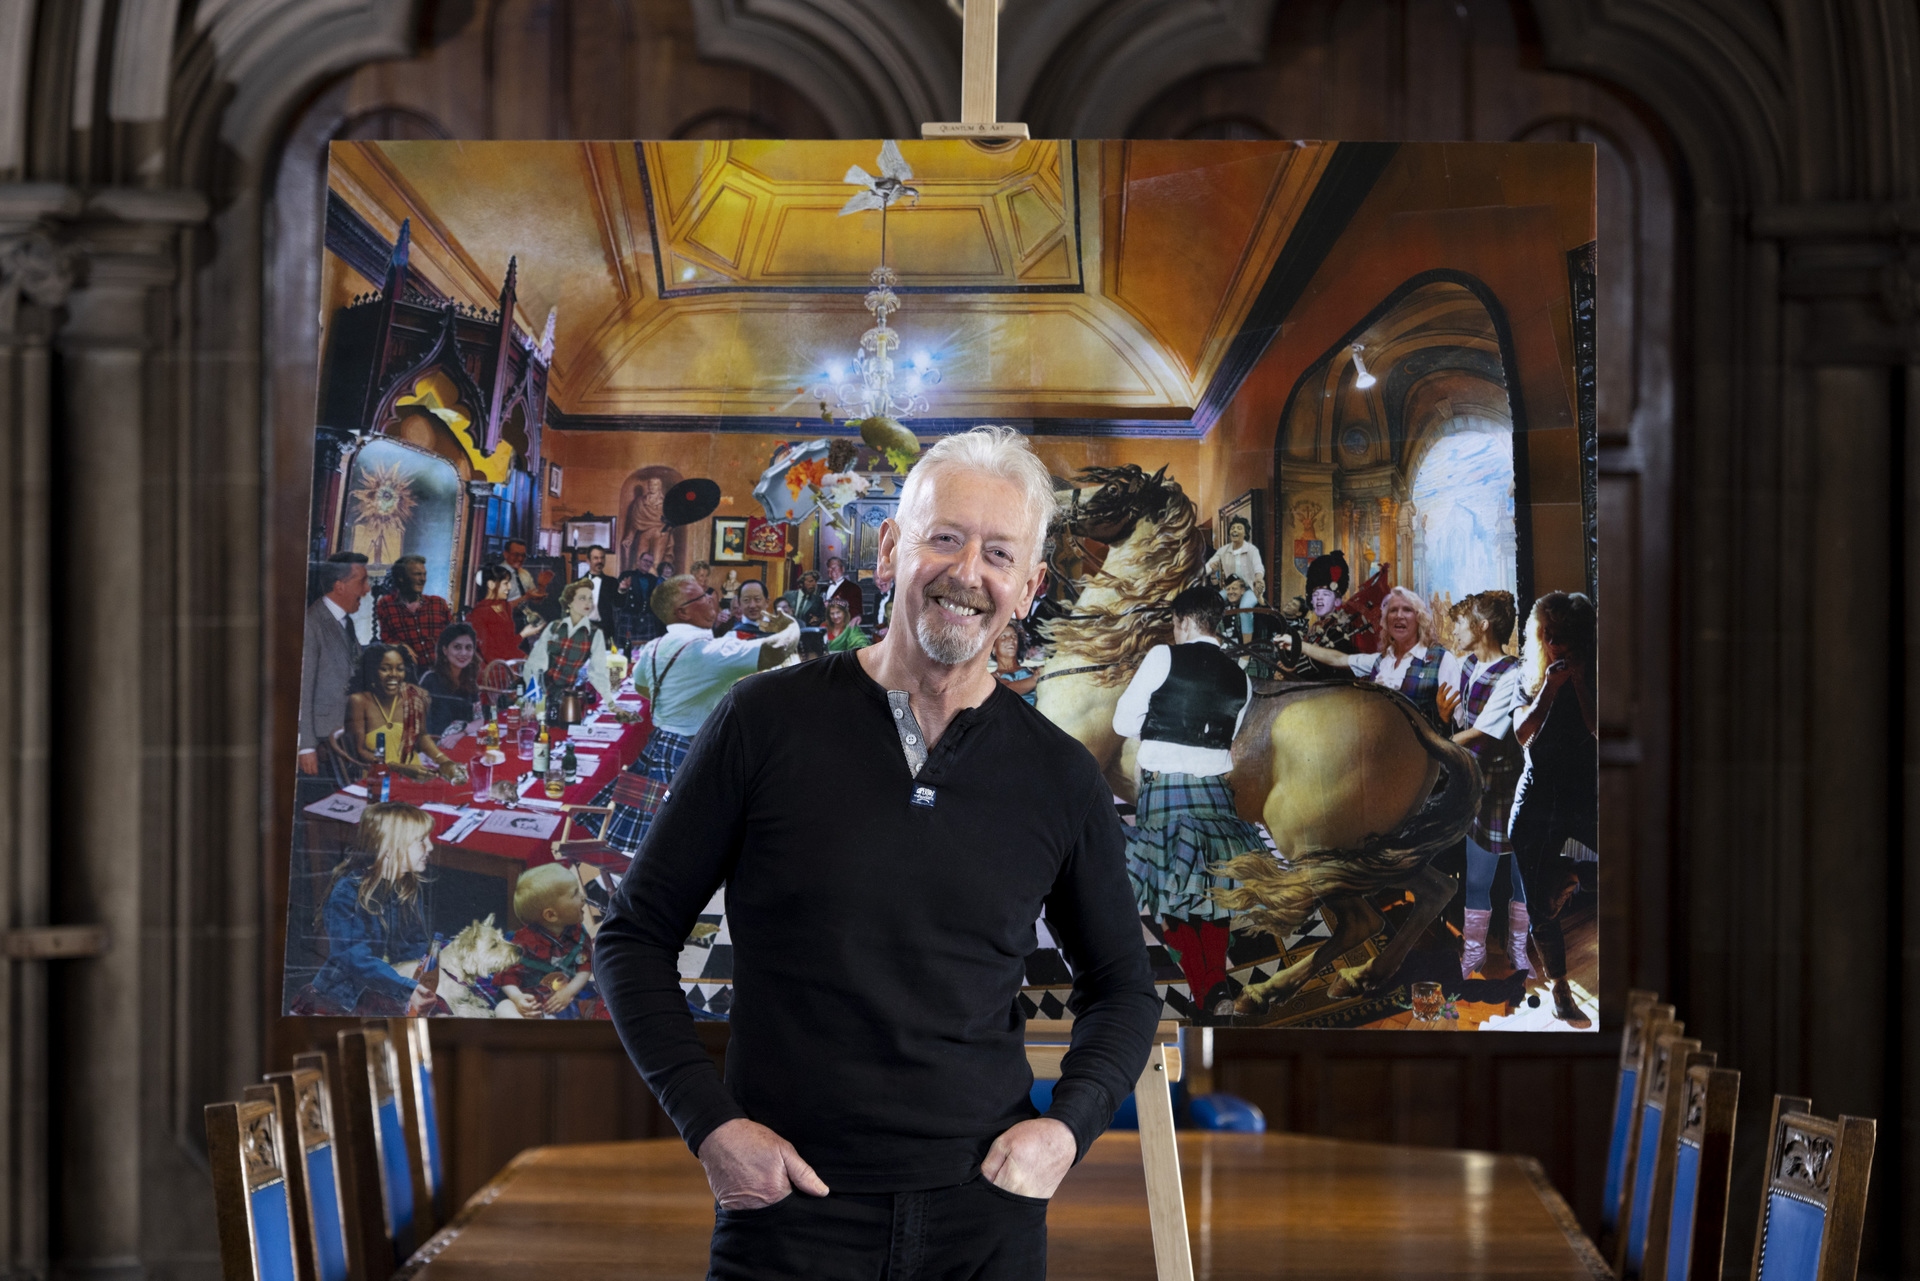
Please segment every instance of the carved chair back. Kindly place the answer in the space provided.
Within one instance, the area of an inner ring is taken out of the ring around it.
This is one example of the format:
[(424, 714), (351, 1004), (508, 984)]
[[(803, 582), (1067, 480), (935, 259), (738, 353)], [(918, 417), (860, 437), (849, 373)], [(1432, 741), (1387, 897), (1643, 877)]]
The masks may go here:
[(354, 1177), (349, 1196), (355, 1203), (353, 1219), (358, 1239), (362, 1281), (386, 1281), (398, 1264), (407, 1260), (418, 1242), (413, 1178), (399, 1094), (399, 1064), (386, 1032), (380, 1027), (363, 1027), (337, 1033), (342, 1098), (341, 1127)]
[(1876, 1128), (1872, 1119), (1843, 1116), (1833, 1121), (1804, 1112), (1780, 1111), (1776, 1102), (1776, 1119), (1771, 1131), (1764, 1169), (1752, 1281), (1850, 1281), (1855, 1276)]
[(1683, 1036), (1678, 1024), (1657, 1039), (1649, 1062), (1635, 1163), (1634, 1184), (1616, 1273), (1622, 1278), (1641, 1277), (1653, 1224), (1660, 1223), (1660, 1244), (1664, 1244), (1664, 1222), (1668, 1209), (1664, 1198), (1671, 1194), (1671, 1149), (1677, 1135), (1679, 1099), (1675, 1095), (1684, 1078), (1689, 1055), (1699, 1053), (1699, 1041)]
[(260, 1099), (206, 1105), (205, 1118), (224, 1281), (298, 1281), (291, 1208), (281, 1133), (274, 1104)]
[(1674, 1153), (1671, 1210), (1662, 1281), (1685, 1281), (1694, 1276), (1713, 1281), (1721, 1276), (1734, 1127), (1740, 1076), (1737, 1071), (1697, 1063), (1686, 1070), (1679, 1132)]
[(349, 1281), (346, 1235), (340, 1200), (341, 1179), (325, 1078), (319, 1070), (307, 1067), (265, 1075), (261, 1084), (247, 1087), (245, 1098), (273, 1101), (287, 1151), (286, 1171), (293, 1210), (295, 1242), (300, 1281)]
[(1664, 1010), (1666, 1018), (1672, 1016), (1672, 1007), (1656, 1006), (1657, 995), (1650, 991), (1635, 989), (1629, 992), (1616, 1080), (1616, 1092), (1612, 1112), (1600, 1220), (1603, 1237), (1608, 1237), (1616, 1230), (1620, 1215), (1622, 1181), (1639, 1106), (1640, 1063), (1647, 1029), (1653, 1010)]
[(389, 1040), (395, 1048), (399, 1071), (399, 1095), (419, 1216), (418, 1235), (423, 1241), (448, 1215), (445, 1164), (442, 1150), (429, 1024), (427, 1019), (394, 1018), (386, 1021)]
[(1649, 1083), (1657, 1047), (1663, 1037), (1684, 1033), (1684, 1024), (1673, 1017), (1673, 1007), (1669, 1005), (1651, 1006), (1641, 1033), (1635, 1061), (1635, 1090), (1623, 1154), (1616, 1222), (1607, 1243), (1607, 1252), (1616, 1275), (1624, 1275), (1625, 1255), (1643, 1137), (1642, 1130)]

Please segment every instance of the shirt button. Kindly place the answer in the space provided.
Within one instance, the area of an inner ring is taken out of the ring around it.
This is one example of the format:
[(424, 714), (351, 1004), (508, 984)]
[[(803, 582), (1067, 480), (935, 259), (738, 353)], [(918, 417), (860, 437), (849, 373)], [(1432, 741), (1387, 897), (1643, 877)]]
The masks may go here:
[(905, 742), (910, 746), (915, 745), (918, 741), (916, 736), (912, 734), (907, 734), (905, 737)]
[(892, 713), (895, 719), (902, 719), (904, 714), (903, 709), (897, 708), (898, 707), (892, 709)]

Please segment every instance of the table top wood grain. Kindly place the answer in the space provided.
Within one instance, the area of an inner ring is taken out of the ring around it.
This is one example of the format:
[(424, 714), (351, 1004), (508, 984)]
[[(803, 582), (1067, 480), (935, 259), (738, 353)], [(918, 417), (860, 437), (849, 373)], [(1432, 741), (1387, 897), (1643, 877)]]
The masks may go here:
[[(1299, 1136), (1183, 1133), (1180, 1137), (1183, 1183), (1197, 1278), (1503, 1277), (1597, 1279), (1610, 1273), (1535, 1160), (1519, 1156), (1371, 1144)], [(714, 1206), (700, 1166), (676, 1139), (546, 1147), (523, 1152), (472, 1199), (452, 1223), (419, 1251), (399, 1276), (410, 1281), (460, 1281), (531, 1274), (578, 1280), (704, 1277)], [(1153, 1258), (1137, 1134), (1116, 1131), (1103, 1136), (1061, 1187), (1049, 1215), (1049, 1275), (1053, 1280), (1153, 1278)]]

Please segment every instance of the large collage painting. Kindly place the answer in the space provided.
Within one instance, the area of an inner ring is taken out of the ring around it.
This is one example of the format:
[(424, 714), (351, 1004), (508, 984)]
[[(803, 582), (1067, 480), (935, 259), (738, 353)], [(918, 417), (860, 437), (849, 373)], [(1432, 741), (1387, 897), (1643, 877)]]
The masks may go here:
[[(990, 423), (1019, 429), (1054, 475), (1063, 513), (1047, 540), (1047, 591), (993, 646), (996, 675), (1093, 754), (1109, 779), (1165, 1017), (1202, 1025), (1427, 1031), (1597, 1029), (1594, 406), (1594, 156), (1587, 145), (1204, 142), (335, 143), (331, 155), (284, 1005), (292, 1014), (605, 1019), (593, 973), (594, 933), (668, 787), (673, 753), (714, 702), (675, 689), (673, 628), (732, 638), (740, 676), (883, 639), (894, 588), (878, 537), (921, 450), (943, 435)], [(1205, 642), (1236, 727), (1201, 756), (1168, 754), (1138, 710)], [(686, 938), (681, 983), (697, 1018), (725, 1019), (733, 985), (724, 888)], [(1069, 1019), (1072, 968), (1040, 919), (1018, 1002), (1029, 1019)], [(834, 841), (836, 769), (817, 763), (822, 842)], [(1196, 585), (1211, 590), (1200, 622), (1174, 619), (1171, 601)]]

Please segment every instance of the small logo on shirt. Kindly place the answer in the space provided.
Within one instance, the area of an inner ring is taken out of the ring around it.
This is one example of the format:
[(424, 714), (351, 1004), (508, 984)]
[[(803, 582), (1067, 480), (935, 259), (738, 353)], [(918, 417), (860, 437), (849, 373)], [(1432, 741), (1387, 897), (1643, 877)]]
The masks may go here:
[(914, 806), (929, 808), (934, 807), (936, 794), (933, 788), (925, 786), (915, 786), (911, 795), (911, 801)]

